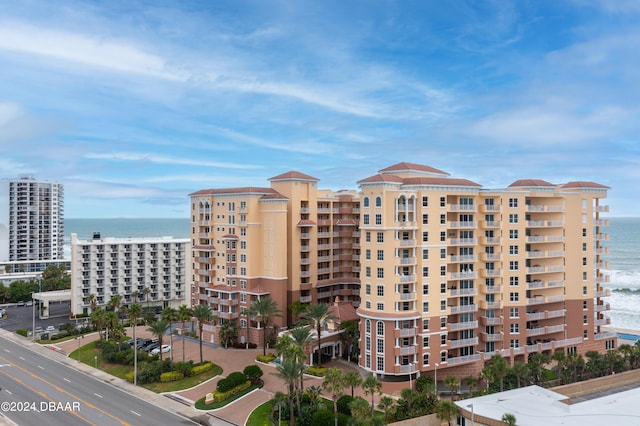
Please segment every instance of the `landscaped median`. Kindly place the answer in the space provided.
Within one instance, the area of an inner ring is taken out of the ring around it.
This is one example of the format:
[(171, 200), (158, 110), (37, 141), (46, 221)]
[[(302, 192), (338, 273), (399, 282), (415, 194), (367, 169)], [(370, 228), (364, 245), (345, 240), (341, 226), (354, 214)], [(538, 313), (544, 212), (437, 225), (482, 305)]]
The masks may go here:
[(243, 372), (234, 372), (225, 378), (220, 379), (217, 383), (215, 391), (210, 392), (195, 402), (195, 408), (201, 410), (213, 410), (221, 408), (232, 402), (253, 391), (262, 387), (264, 383), (261, 379), (263, 372), (257, 365), (250, 365), (244, 368)]

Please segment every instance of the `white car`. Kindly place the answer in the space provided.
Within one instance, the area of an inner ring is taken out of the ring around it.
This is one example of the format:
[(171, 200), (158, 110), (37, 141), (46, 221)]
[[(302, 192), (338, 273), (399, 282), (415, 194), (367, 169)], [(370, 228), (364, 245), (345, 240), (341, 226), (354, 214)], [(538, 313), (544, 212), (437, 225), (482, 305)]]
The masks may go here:
[(56, 328), (54, 326), (50, 325), (51, 326), (47, 326), (46, 329), (47, 332), (52, 332), (56, 330)]
[(171, 346), (169, 345), (161, 345), (163, 346), (154, 349), (149, 353), (152, 355), (159, 354), (160, 352), (165, 353), (169, 352), (171, 350)]
[(40, 326), (36, 326), (34, 332), (37, 333), (41, 333), (43, 332), (43, 328)]

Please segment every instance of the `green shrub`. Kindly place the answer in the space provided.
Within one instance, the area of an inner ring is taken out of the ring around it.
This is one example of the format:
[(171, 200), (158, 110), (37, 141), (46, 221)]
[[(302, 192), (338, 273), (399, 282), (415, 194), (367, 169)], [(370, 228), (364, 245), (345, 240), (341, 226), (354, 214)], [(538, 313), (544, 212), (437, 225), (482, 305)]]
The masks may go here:
[(218, 391), (214, 392), (214, 401), (218, 402), (223, 401), (231, 397), (236, 394), (241, 392), (247, 389), (252, 385), (251, 381), (247, 380), (245, 382), (234, 387), (226, 391)]
[(189, 377), (193, 375), (194, 366), (193, 361), (189, 360), (191, 361), (185, 362), (175, 362), (174, 365), (174, 370), (179, 372), (185, 377)]
[(243, 372), (246, 377), (254, 383), (255, 383), (262, 377), (263, 373), (262, 369), (257, 365), (249, 365), (244, 368)]
[(231, 390), (237, 386), (244, 383), (248, 379), (243, 373), (239, 372), (232, 372), (229, 376), (218, 381), (216, 390), (223, 393)]
[(127, 372), (129, 373), (125, 373), (124, 377), (128, 382), (133, 383), (134, 381), (134, 372)]
[(160, 382), (164, 383), (169, 382), (180, 380), (184, 377), (182, 373), (177, 371), (172, 371), (168, 372), (165, 372), (160, 375)]
[(271, 354), (263, 355), (257, 355), (256, 358), (257, 361), (265, 363), (270, 363), (277, 357), (275, 356), (277, 355), (269, 353)]
[(308, 374), (319, 377), (323, 377), (326, 373), (327, 369), (326, 367), (310, 366), (305, 371), (306, 374)]
[(310, 426), (334, 426), (335, 422), (333, 412), (328, 410), (317, 410), (313, 415), (311, 419)]
[(213, 366), (214, 365), (210, 362), (205, 362), (205, 363), (201, 365), (197, 365), (192, 368), (192, 375), (197, 375), (205, 372), (210, 370)]
[(28, 331), (24, 329), (20, 329), (16, 330), (16, 333), (24, 337), (27, 337), (28, 335)]
[(337, 410), (339, 413), (343, 413), (350, 416), (351, 414), (351, 409), (349, 408), (349, 404), (355, 399), (349, 395), (342, 395), (337, 401)]

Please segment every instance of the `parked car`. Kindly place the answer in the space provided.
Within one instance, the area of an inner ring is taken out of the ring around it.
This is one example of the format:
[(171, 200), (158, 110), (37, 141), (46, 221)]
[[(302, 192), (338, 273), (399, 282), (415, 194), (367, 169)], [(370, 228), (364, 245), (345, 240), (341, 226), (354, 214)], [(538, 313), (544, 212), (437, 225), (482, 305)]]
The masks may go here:
[(33, 305), (33, 301), (27, 301), (25, 305), (28, 307), (34, 306)]
[(35, 333), (41, 333), (43, 332), (43, 328), (40, 326), (36, 326), (34, 330)]
[(52, 332), (56, 330), (56, 328), (54, 326), (50, 325), (51, 326), (47, 326), (46, 329), (47, 332)]
[(140, 350), (141, 349), (152, 343), (152, 339), (137, 338), (138, 341), (136, 345), (136, 349)]
[(18, 307), (20, 307), (25, 305), (24, 301), (18, 301), (17, 304)]
[(156, 342), (155, 342), (143, 347), (143, 349), (144, 351), (149, 352), (159, 347), (159, 344)]
[(169, 345), (162, 345), (161, 347), (157, 347), (150, 351), (150, 355), (152, 355), (159, 354), (160, 352), (164, 353), (168, 353), (171, 349), (171, 346)]

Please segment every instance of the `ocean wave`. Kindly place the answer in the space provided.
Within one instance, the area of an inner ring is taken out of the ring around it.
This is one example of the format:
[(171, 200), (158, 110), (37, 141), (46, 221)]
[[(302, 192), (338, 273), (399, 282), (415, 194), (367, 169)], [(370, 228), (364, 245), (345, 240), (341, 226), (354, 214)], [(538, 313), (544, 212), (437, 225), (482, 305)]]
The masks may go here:
[(606, 286), (611, 289), (615, 288), (620, 289), (626, 288), (631, 289), (640, 288), (640, 271), (633, 271), (611, 270), (604, 271), (610, 278), (610, 283)]
[(630, 294), (640, 294), (640, 288), (635, 289), (627, 288), (615, 288), (611, 290), (612, 292)]

